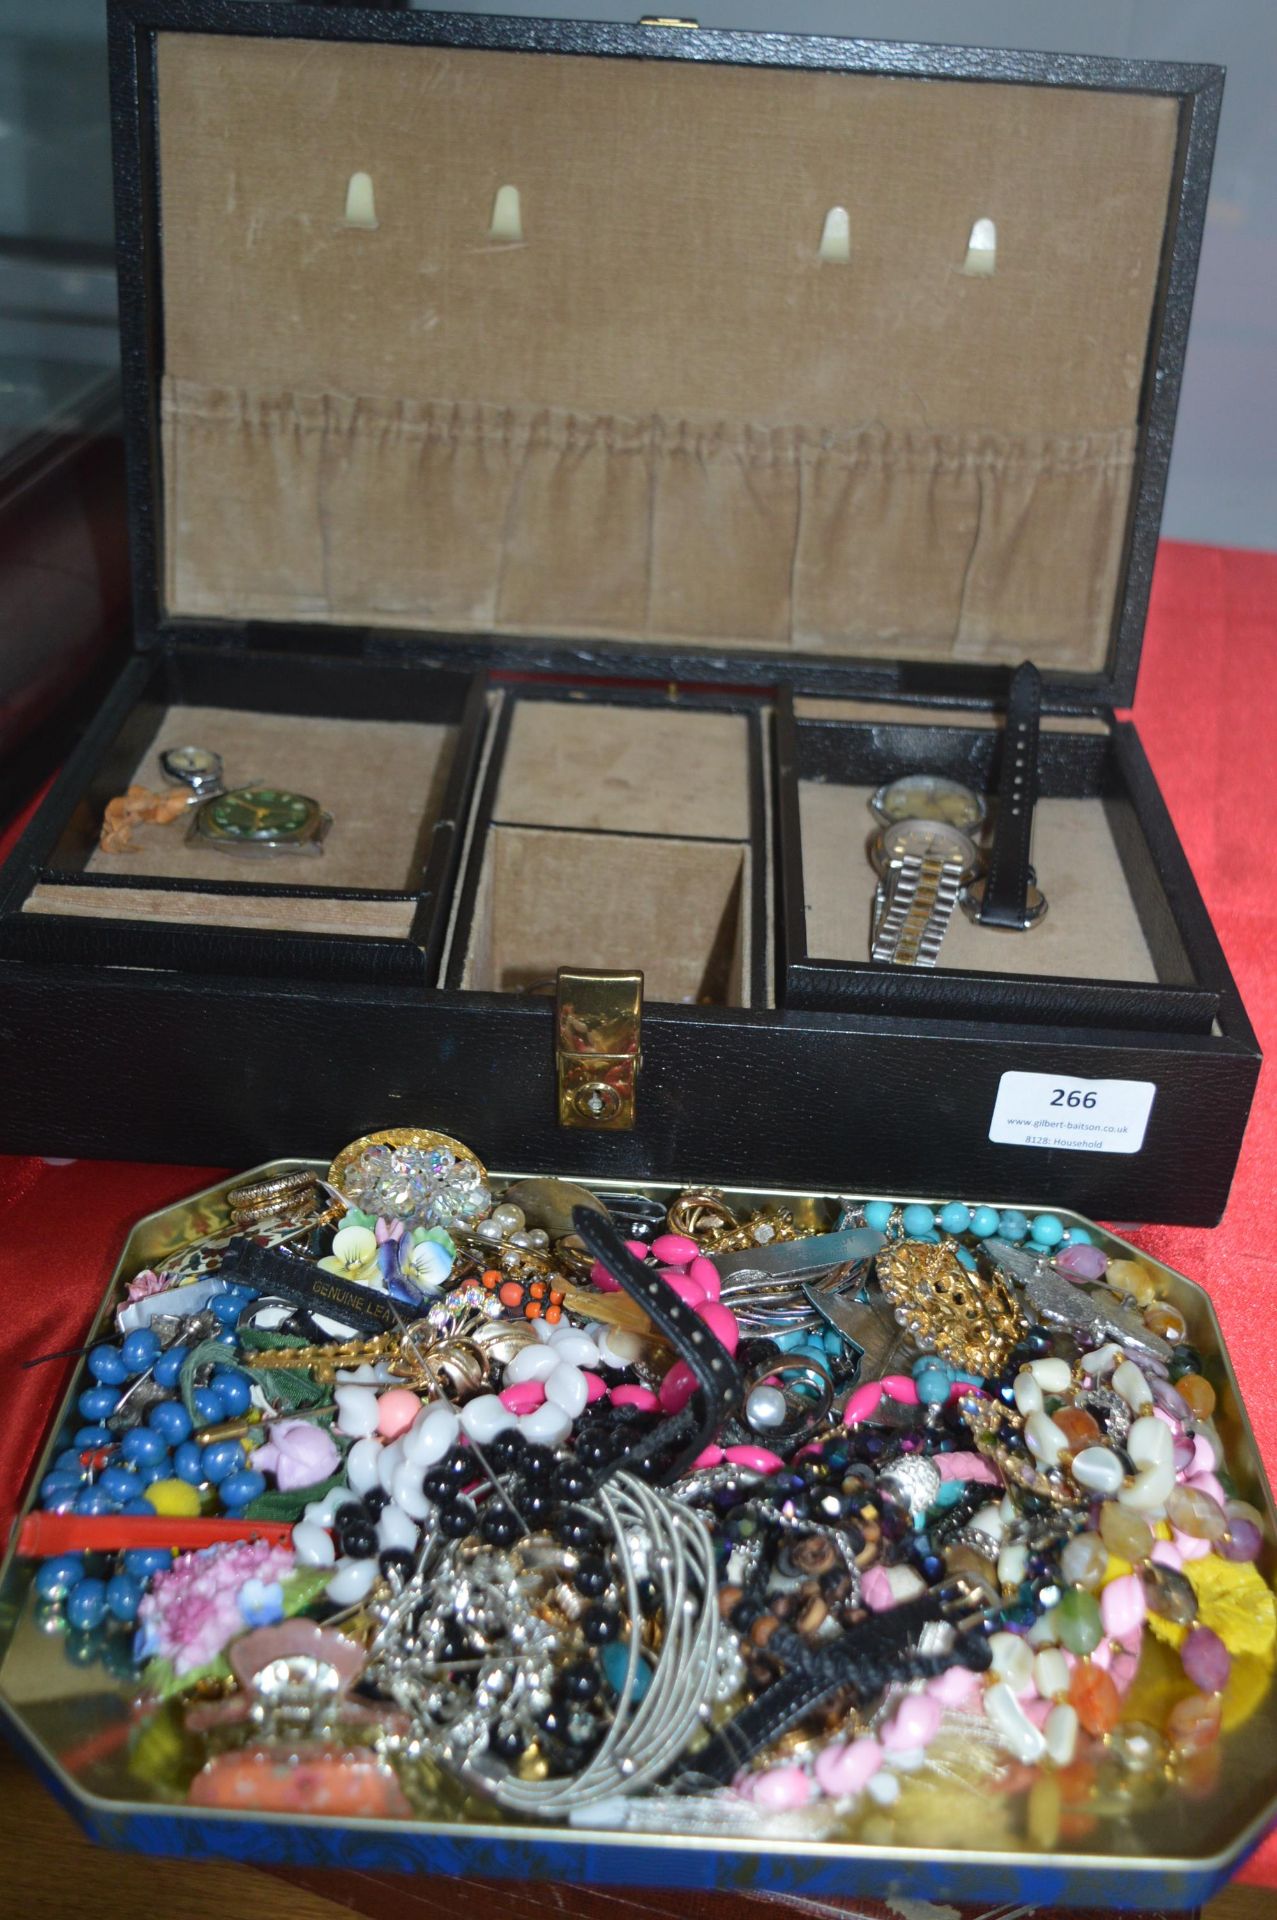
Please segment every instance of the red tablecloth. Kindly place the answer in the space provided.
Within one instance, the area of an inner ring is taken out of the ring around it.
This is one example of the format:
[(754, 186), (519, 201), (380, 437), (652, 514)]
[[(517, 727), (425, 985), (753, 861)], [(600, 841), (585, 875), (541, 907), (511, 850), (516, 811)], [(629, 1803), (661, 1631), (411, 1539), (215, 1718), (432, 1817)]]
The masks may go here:
[[(1134, 716), (1264, 1050), (1277, 1048), (1277, 866), (1268, 814), (1277, 773), (1277, 556), (1165, 543), (1160, 553)], [(216, 1178), (212, 1169), (97, 1162), (66, 1165), (0, 1157), (0, 1248), (5, 1324), (0, 1362), (0, 1539), (5, 1530), (66, 1375), (60, 1363), (24, 1371), (24, 1358), (77, 1343), (102, 1293), (130, 1222)], [(1277, 1178), (1277, 1103), (1271, 1066), (1265, 1068), (1225, 1221), (1217, 1230), (1148, 1227), (1136, 1236), (1151, 1252), (1209, 1285), (1270, 1475), (1277, 1460), (1277, 1348), (1270, 1302), (1277, 1285), (1273, 1199)], [(1245, 1876), (1277, 1887), (1277, 1832), (1253, 1860)], [(21, 1101), (24, 1077), (39, 1072), (39, 1060), (9, 1061), (6, 1099)]]

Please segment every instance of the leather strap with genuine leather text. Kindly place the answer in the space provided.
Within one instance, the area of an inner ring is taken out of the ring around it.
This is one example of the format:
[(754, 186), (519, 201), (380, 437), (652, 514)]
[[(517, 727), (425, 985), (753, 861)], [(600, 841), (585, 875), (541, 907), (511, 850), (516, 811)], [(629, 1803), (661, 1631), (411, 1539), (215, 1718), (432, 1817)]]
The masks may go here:
[(311, 1315), (320, 1314), (357, 1333), (372, 1334), (396, 1331), (412, 1316), (396, 1310), (395, 1304), (380, 1292), (329, 1273), (301, 1257), (262, 1247), (245, 1237), (235, 1237), (226, 1246), (219, 1271), (263, 1293), (285, 1301)]

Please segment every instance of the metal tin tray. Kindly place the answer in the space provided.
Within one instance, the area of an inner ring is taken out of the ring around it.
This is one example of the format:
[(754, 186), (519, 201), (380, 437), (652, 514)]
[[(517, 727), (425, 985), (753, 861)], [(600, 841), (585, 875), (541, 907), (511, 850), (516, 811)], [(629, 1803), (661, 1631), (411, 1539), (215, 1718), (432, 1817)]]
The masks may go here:
[[(37, 1622), (32, 1567), (11, 1549), (0, 1571), (0, 1727), (97, 1842), (155, 1854), (384, 1871), (770, 1892), (813, 1897), (857, 1895), (1184, 1909), (1206, 1901), (1238, 1867), (1277, 1816), (1277, 1687), (1224, 1739), (1220, 1777), (1208, 1797), (1193, 1800), (1174, 1790), (1106, 1829), (1111, 1850), (1035, 1851), (1024, 1841), (998, 1847), (962, 1846), (950, 1831), (923, 1847), (607, 1832), (458, 1820), (441, 1807), (439, 1819), (354, 1822), (200, 1810), (129, 1773), (129, 1748), (147, 1718), (138, 1714), (128, 1682), (69, 1661), (64, 1643)], [(1215, 1419), (1238, 1492), (1266, 1515), (1266, 1541), (1259, 1568), (1271, 1584), (1277, 1569), (1277, 1514), (1212, 1305), (1203, 1288), (1087, 1219), (1057, 1209), (1065, 1224), (1083, 1226), (1110, 1254), (1135, 1256), (1164, 1277), (1167, 1299), (1181, 1310), (1219, 1398)], [(135, 1273), (230, 1225), (226, 1194), (242, 1174), (139, 1220), (129, 1236), (89, 1338), (107, 1331), (120, 1289)], [(826, 1216), (833, 1194), (732, 1187), (727, 1198), (750, 1206), (781, 1198), (800, 1217)], [(69, 1420), (74, 1425), (82, 1368), (75, 1373), (32, 1477), (24, 1516)], [(321, 1162), (276, 1159), (246, 1177), (261, 1178)], [(625, 1190), (673, 1196), (675, 1184), (626, 1182)]]

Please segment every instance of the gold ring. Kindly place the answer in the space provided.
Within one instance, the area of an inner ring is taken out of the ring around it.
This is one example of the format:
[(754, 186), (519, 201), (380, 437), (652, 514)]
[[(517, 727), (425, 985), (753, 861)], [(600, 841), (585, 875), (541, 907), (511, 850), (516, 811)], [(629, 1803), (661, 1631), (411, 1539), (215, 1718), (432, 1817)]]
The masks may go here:
[(236, 1232), (250, 1232), (260, 1227), (273, 1226), (277, 1231), (290, 1237), (305, 1225), (311, 1224), (309, 1215), (302, 1215), (303, 1200), (313, 1207), (316, 1196), (299, 1196), (261, 1205), (254, 1208), (234, 1210), (231, 1215), (231, 1227)]
[(296, 1170), (289, 1173), (262, 1180), (242, 1183), (229, 1189), (226, 1196), (228, 1206), (235, 1212), (254, 1210), (269, 1203), (303, 1196), (316, 1185), (317, 1175), (309, 1170)]

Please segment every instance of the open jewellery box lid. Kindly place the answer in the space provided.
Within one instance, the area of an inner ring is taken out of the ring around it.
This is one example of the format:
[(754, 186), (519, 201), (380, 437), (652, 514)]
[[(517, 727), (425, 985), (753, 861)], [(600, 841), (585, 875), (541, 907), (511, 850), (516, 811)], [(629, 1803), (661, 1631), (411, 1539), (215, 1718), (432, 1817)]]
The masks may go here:
[(374, 644), (453, 662), (942, 699), (997, 699), (1015, 662), (1036, 660), (1052, 706), (1120, 705), (1134, 688), (1171, 443), (1222, 83), (1220, 69), (859, 41), (218, 0), (120, 0), (112, 20), (121, 302), (139, 644), (193, 638), (357, 650)]

